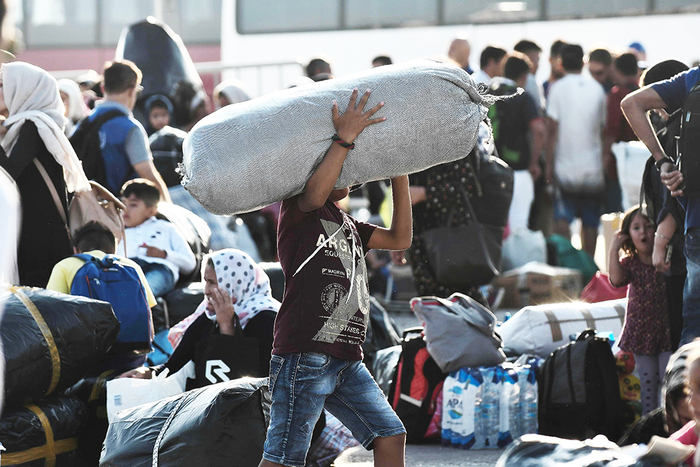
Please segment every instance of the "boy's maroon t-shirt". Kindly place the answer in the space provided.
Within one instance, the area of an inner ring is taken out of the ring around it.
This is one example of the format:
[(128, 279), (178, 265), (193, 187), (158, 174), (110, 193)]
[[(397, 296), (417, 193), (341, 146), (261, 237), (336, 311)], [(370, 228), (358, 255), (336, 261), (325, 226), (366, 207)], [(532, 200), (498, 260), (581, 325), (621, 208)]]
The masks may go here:
[(364, 256), (367, 249), (367, 244), (376, 226), (360, 222), (345, 214), (332, 201), (327, 201), (321, 208), (309, 213), (299, 210), (297, 196), (282, 202), (278, 228), (278, 252), (281, 265), (285, 275), (285, 288), (283, 301), (275, 322), (273, 354), (277, 355), (306, 352), (324, 353), (340, 359), (356, 361), (362, 359), (362, 344), (365, 338), (369, 312), (369, 290)]

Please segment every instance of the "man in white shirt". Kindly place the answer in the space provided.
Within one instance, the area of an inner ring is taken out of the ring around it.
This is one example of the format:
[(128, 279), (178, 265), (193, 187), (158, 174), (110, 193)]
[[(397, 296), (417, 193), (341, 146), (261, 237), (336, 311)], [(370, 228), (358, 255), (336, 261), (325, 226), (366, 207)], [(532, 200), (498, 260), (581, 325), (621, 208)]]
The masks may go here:
[(561, 61), (567, 75), (552, 84), (547, 100), (547, 119), (549, 140), (546, 149), (547, 160), (546, 173), (547, 181), (555, 181), (560, 194), (555, 201), (554, 212), (555, 232), (570, 238), (569, 226), (574, 218), (580, 218), (582, 223), (582, 244), (584, 251), (594, 256), (599, 220), (603, 205), (605, 189), (602, 138), (606, 112), (606, 99), (603, 87), (590, 77), (581, 73), (583, 66), (583, 51), (580, 46), (568, 44), (561, 50)]
[(481, 69), (472, 74), (472, 78), (476, 84), (482, 83), (488, 85), (490, 84), (492, 78), (499, 76), (503, 76), (503, 72), (507, 53), (504, 49), (492, 46), (487, 46), (482, 52), (480, 58), (480, 67)]

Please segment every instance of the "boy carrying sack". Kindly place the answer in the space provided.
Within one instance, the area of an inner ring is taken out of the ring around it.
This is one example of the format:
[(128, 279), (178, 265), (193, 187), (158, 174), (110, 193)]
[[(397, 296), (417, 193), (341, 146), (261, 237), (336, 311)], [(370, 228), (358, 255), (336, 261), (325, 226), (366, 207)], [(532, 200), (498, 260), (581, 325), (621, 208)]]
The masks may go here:
[(367, 449), (374, 449), (375, 466), (404, 466), (405, 429), (363, 363), (361, 345), (365, 339), (369, 310), (369, 296), (364, 255), (368, 249), (403, 250), (411, 246), (412, 224), (408, 178), (403, 175), (392, 179), (393, 215), (391, 227), (387, 229), (360, 222), (342, 212), (334, 203), (348, 195), (348, 188), (333, 190), (355, 138), (368, 126), (382, 122), (385, 118), (371, 118), (385, 104), (381, 103), (365, 112), (364, 107), (371, 93), (368, 89), (356, 106), (358, 92), (355, 88), (345, 113), (339, 114), (337, 103), (333, 102), (332, 115), (336, 133), (325, 156), (308, 181), (303, 193), (282, 202), (278, 231), (278, 248), (280, 260), (286, 278), (284, 298), (276, 320), (272, 360), (270, 364), (271, 418), (260, 466), (304, 466), (313, 428), (324, 407), (341, 421)]

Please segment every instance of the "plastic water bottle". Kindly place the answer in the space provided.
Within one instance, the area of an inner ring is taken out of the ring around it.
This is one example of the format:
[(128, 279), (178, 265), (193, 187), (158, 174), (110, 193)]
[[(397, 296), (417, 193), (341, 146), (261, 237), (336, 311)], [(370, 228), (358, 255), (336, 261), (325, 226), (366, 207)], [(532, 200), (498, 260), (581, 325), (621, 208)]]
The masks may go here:
[(498, 367), (481, 368), (484, 381), (482, 392), (482, 397), (480, 411), (480, 426), (477, 432), (481, 434), (485, 448), (490, 448), (494, 449), (498, 448), (498, 436), (500, 425), (499, 415), (500, 395), (499, 387), (500, 385), (500, 377)]
[(537, 433), (538, 427), (538, 392), (536, 376), (536, 370), (530, 365), (525, 365), (518, 368), (519, 383), (520, 389), (520, 435)]
[(514, 367), (510, 364), (504, 364), (501, 368), (501, 377), (499, 417), (499, 424), (498, 447), (502, 448), (510, 444), (517, 435), (519, 424), (520, 387), (518, 381), (518, 375)]

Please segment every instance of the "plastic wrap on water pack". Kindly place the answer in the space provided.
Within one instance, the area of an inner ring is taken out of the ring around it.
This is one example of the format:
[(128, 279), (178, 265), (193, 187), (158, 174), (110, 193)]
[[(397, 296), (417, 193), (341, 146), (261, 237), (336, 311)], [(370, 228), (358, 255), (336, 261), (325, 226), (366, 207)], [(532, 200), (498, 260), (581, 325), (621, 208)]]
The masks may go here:
[(443, 388), (442, 445), (465, 449), (502, 448), (525, 433), (535, 432), (537, 428), (537, 385), (534, 368), (529, 365), (520, 365), (505, 364), (495, 367), (465, 368), (450, 373), (445, 382)]
[(480, 94), (468, 74), (458, 66), (429, 60), (422, 60), (382, 67), (345, 77), (284, 90), (226, 107), (202, 119), (190, 132), (184, 143), (184, 169), (182, 185), (210, 212), (224, 214), (247, 212), (301, 193), (307, 181), (330, 147), (335, 130), (332, 119), (332, 102), (337, 101), (341, 114), (346, 108), (353, 89), (358, 88), (360, 97), (367, 88), (372, 90), (365, 111), (382, 101), (386, 104), (373, 117), (386, 117), (386, 121), (367, 127), (355, 141), (356, 147), (349, 152), (336, 185), (340, 188), (420, 171), (432, 166), (466, 157), (476, 143), (479, 123), (485, 118), (488, 107), (497, 98)]

